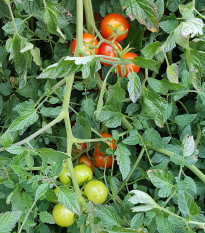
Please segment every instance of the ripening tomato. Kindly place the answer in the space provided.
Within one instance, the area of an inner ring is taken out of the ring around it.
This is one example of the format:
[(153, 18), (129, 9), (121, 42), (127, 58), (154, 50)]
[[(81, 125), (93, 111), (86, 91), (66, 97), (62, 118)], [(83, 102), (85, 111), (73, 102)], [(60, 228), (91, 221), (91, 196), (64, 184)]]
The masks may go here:
[(74, 167), (74, 171), (78, 184), (81, 184), (92, 179), (93, 178), (93, 174), (91, 168), (86, 165), (78, 165)]
[[(125, 67), (126, 70), (126, 73), (124, 77), (127, 78), (127, 77), (129, 73), (129, 72), (133, 72), (138, 73), (140, 69), (140, 67), (135, 65), (135, 64), (131, 64), (126, 65), (122, 65)], [(126, 53), (123, 57), (124, 59), (128, 59), (131, 60), (135, 58), (136, 57), (138, 56), (134, 53), (130, 52)], [(122, 76), (121, 70), (121, 66), (116, 67), (118, 68), (119, 75)]]
[(108, 38), (113, 34), (114, 29), (118, 28), (118, 31), (119, 29), (121, 35), (118, 35), (116, 39), (116, 41), (120, 41), (119, 42), (123, 40), (127, 37), (129, 29), (129, 25), (128, 22), (125, 17), (119, 14), (115, 13), (107, 15), (102, 21), (101, 24), (101, 33), (103, 37), (107, 39), (107, 38), (111, 39), (112, 38)]
[[(110, 45), (104, 42), (99, 46), (99, 49), (98, 54), (101, 55), (113, 57), (117, 57), (115, 49)], [(119, 43), (116, 41), (114, 42), (116, 46), (117, 46), (120, 51), (121, 49)], [(111, 66), (111, 64), (109, 64), (101, 62), (102, 64), (107, 66)], [(112, 61), (112, 59), (107, 59), (110, 60)]]
[(75, 150), (78, 151), (79, 151), (87, 149), (87, 144), (85, 143), (78, 143), (79, 146), (80, 144), (81, 149), (79, 149), (76, 145)]
[(89, 159), (87, 155), (84, 155), (80, 157), (79, 162), (85, 165), (86, 165), (91, 168), (92, 172), (93, 170), (93, 160)]
[[(92, 55), (92, 50), (97, 56), (98, 52), (98, 48), (93, 48), (89, 49), (90, 46), (96, 46), (98, 44), (98, 40), (96, 39), (95, 38), (93, 35), (86, 33), (84, 33), (83, 36), (83, 49), (85, 49), (88, 54)], [(73, 57), (74, 55), (76, 44), (76, 37), (72, 42), (71, 47), (71, 51)]]
[[(95, 156), (95, 167), (100, 168), (100, 167), (105, 168), (105, 164), (106, 166), (106, 168), (111, 168), (113, 159), (112, 160), (112, 156), (105, 156), (106, 153), (101, 152), (99, 146), (100, 148), (100, 144), (99, 142), (96, 148), (94, 158)], [(112, 142), (115, 142), (113, 143), (112, 143), (108, 141), (106, 141), (107, 145), (113, 150), (116, 150), (116, 145), (114, 143), (117, 141), (113, 139), (112, 138)], [(106, 133), (102, 133), (103, 138), (113, 137), (111, 136), (113, 135)], [(106, 162), (107, 159), (107, 164)]]
[(104, 183), (100, 181), (96, 180), (91, 180), (93, 181), (90, 181), (85, 185), (84, 192), (88, 199), (97, 204), (101, 204), (105, 202), (107, 198), (108, 194), (108, 190)]
[(61, 182), (61, 183), (66, 184), (70, 183), (71, 182), (70, 173), (68, 168), (64, 168), (62, 172), (59, 177), (59, 178)]
[(66, 227), (71, 226), (74, 222), (74, 213), (65, 207), (63, 206), (59, 203), (55, 205), (52, 212), (52, 215), (57, 225), (61, 226), (62, 227)]

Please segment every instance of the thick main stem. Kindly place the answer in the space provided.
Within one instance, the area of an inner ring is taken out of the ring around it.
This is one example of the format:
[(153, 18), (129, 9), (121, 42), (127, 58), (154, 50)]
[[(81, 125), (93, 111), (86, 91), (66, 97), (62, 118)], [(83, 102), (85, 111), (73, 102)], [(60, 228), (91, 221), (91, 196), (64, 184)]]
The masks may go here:
[(94, 34), (94, 29), (95, 23), (93, 13), (92, 4), (91, 0), (84, 0), (84, 6), (86, 18), (86, 21), (88, 33), (92, 34), (93, 36)]

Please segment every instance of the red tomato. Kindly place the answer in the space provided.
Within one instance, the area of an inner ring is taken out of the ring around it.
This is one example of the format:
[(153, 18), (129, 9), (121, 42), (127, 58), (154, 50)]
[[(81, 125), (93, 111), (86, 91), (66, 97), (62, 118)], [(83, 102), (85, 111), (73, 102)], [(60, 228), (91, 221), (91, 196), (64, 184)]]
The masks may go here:
[(108, 37), (112, 35), (113, 31), (112, 27), (113, 29), (118, 28), (121, 32), (125, 32), (124, 34), (120, 35), (117, 36), (116, 41), (120, 41), (119, 42), (123, 40), (127, 37), (129, 29), (129, 25), (128, 22), (125, 17), (119, 14), (113, 13), (108, 15), (102, 20), (101, 25), (101, 33), (103, 37), (107, 39)]
[[(139, 67), (134, 64), (130, 64), (126, 65), (122, 65), (125, 67), (126, 71), (126, 73), (124, 77), (127, 78), (127, 77), (129, 73), (130, 72), (134, 71), (135, 73), (139, 73), (138, 72), (140, 69), (140, 67)], [(138, 56), (134, 53), (130, 52), (126, 53), (123, 57), (125, 59), (127, 59), (131, 60), (135, 58), (136, 57)], [(121, 71), (121, 66), (118, 66), (118, 71), (120, 76), (122, 76)]]
[[(98, 143), (95, 153), (95, 167), (99, 168), (102, 167), (104, 168), (106, 163), (106, 168), (110, 168), (112, 165), (112, 156), (107, 156), (103, 156), (107, 153), (102, 153), (99, 148), (100, 147), (100, 143)], [(106, 142), (109, 147), (110, 148), (114, 150), (116, 150), (116, 145), (108, 141), (106, 141)], [(107, 133), (103, 133), (100, 135), (102, 135), (104, 139), (105, 138), (112, 137), (112, 135)], [(112, 139), (112, 142), (116, 142), (116, 140)], [(107, 157), (107, 164), (106, 161), (106, 157)]]
[[(113, 57), (117, 57), (115, 49), (110, 45), (104, 42), (99, 46), (99, 49), (98, 54), (101, 55)], [(119, 50), (121, 50), (118, 42), (116, 41), (114, 42), (116, 46), (117, 46)], [(102, 61), (102, 64), (107, 66), (111, 66), (111, 64), (103, 63)], [(110, 60), (112, 61), (112, 59), (107, 59)]]
[[(88, 49), (90, 50), (85, 52), (91, 55), (92, 55), (92, 52), (91, 51), (95, 52), (94, 53), (94, 54), (98, 54), (98, 48), (90, 49), (89, 48), (90, 46), (94, 46), (98, 44), (98, 40), (96, 39), (95, 38), (93, 35), (86, 33), (84, 33), (83, 36), (83, 49), (88, 50)], [(74, 55), (76, 44), (76, 37), (72, 42), (71, 47), (71, 51), (73, 57)]]
[(87, 148), (87, 144), (85, 143), (79, 143), (77, 144), (81, 146), (81, 149), (77, 148), (77, 145), (75, 148), (76, 152), (77, 151), (85, 150)]
[(89, 159), (87, 155), (84, 155), (80, 157), (79, 162), (85, 165), (86, 165), (91, 168), (92, 172), (93, 170), (93, 160)]

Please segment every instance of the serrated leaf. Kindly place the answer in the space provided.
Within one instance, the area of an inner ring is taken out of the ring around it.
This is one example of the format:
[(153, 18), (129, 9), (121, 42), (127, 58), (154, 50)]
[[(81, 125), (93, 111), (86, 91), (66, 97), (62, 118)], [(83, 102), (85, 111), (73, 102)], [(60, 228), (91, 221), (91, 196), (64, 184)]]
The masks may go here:
[(56, 107), (53, 107), (55, 108), (49, 107), (42, 107), (40, 111), (40, 112), (43, 116), (48, 117), (54, 118), (56, 117), (60, 114), (62, 107), (60, 106)]
[(78, 201), (77, 195), (74, 193), (73, 192), (73, 191), (68, 189), (64, 187), (62, 187), (62, 188), (58, 190), (57, 194), (56, 194), (58, 198), (58, 200), (61, 204), (62, 205), (69, 209), (71, 211), (79, 215), (80, 215), (80, 207)]
[(140, 96), (141, 92), (141, 82), (139, 76), (135, 73), (131, 72), (128, 74), (128, 78), (129, 80), (127, 88), (129, 93), (129, 96), (133, 103), (135, 103)]
[(159, 233), (165, 233), (163, 232), (170, 233), (174, 233), (173, 229), (167, 218), (166, 218), (162, 215), (158, 216), (160, 215), (156, 215), (156, 223), (157, 229)]
[(41, 66), (42, 65), (42, 61), (40, 55), (40, 49), (36, 47), (32, 49), (31, 50), (31, 54), (33, 58), (33, 61), (37, 64), (35, 65)]
[(43, 7), (45, 7), (45, 11), (44, 18), (45, 22), (47, 23), (48, 29), (50, 32), (55, 32), (57, 28), (57, 21), (59, 13), (54, 5), (48, 4), (47, 4)]
[(81, 106), (81, 110), (86, 112), (86, 114), (90, 117), (92, 117), (94, 110), (94, 106), (95, 104), (92, 98), (87, 98), (83, 100)]
[(166, 33), (171, 34), (175, 29), (178, 25), (178, 21), (176, 20), (165, 20), (167, 21), (163, 21), (159, 23), (160, 26)]
[(178, 206), (179, 208), (182, 213), (188, 216), (190, 216), (198, 214), (198, 209), (197, 205), (194, 200), (192, 196), (186, 192), (182, 191), (180, 193), (179, 191)]
[(187, 135), (186, 135), (183, 140), (182, 142), (183, 150), (182, 149), (183, 155), (184, 157), (188, 157), (192, 155), (193, 155), (193, 154), (195, 151), (195, 142), (193, 136)]
[(41, 155), (43, 160), (46, 162), (53, 164), (53, 162), (59, 162), (59, 160), (63, 160), (68, 158), (69, 157), (68, 154), (67, 154), (63, 152), (57, 151), (53, 149), (49, 148), (40, 148), (42, 149), (38, 149), (38, 153), (39, 151)]
[(197, 114), (182, 114), (184, 115), (179, 115), (175, 117), (174, 122), (178, 125), (183, 127), (186, 126), (192, 122), (197, 116)]
[(101, 219), (102, 226), (106, 227), (106, 228), (111, 230), (113, 226), (121, 226), (121, 219), (118, 215), (115, 209), (113, 208), (115, 207), (109, 206), (100, 206), (96, 208), (98, 209), (97, 210), (96, 212), (97, 216)]
[(36, 191), (35, 198), (35, 200), (37, 200), (43, 196), (45, 195), (49, 188), (49, 183), (44, 183), (39, 186), (38, 187)]
[(141, 227), (143, 223), (144, 219), (144, 215), (141, 213), (139, 213), (135, 215), (131, 220), (130, 224), (132, 229), (137, 229)]
[(123, 144), (130, 145), (136, 145), (140, 142), (140, 138), (137, 130), (132, 130), (131, 129), (130, 134), (127, 138), (122, 141)]
[(41, 211), (43, 212), (39, 212), (41, 213), (39, 214), (41, 222), (51, 224), (55, 224), (55, 222), (52, 215), (46, 211)]
[(158, 62), (154, 60), (148, 59), (141, 57), (135, 57), (132, 61), (134, 64), (142, 68), (146, 68), (154, 71), (157, 73), (158, 73), (158, 67), (157, 67), (159, 63)]
[(23, 168), (18, 165), (10, 165), (10, 166), (15, 173), (20, 176), (24, 176), (25, 174), (25, 170), (24, 172)]
[(123, 180), (125, 180), (130, 171), (131, 167), (130, 166), (130, 160), (129, 156), (132, 154), (130, 152), (124, 144), (120, 143), (119, 145), (118, 143), (117, 150), (115, 152), (116, 157), (117, 161), (117, 163), (119, 166), (120, 171), (122, 175)]
[(129, 202), (130, 202), (135, 205), (139, 204), (143, 204), (132, 208), (133, 212), (149, 211), (150, 210), (154, 208), (158, 208), (158, 206), (156, 202), (146, 193), (139, 190), (134, 190), (130, 191), (131, 194), (135, 194), (130, 198), (129, 197)]
[(168, 78), (170, 82), (174, 83), (178, 83), (178, 65), (175, 63), (171, 64), (173, 65), (167, 67), (167, 78)]
[(159, 42), (154, 42), (150, 44), (143, 48), (141, 51), (145, 57), (145, 58), (149, 59), (152, 59), (154, 57), (155, 53), (158, 49), (159, 48), (161, 43)]
[(19, 211), (12, 211), (14, 212), (10, 212), (0, 213), (0, 233), (8, 233), (12, 231), (12, 230), (15, 226), (19, 219), (21, 215), (21, 212)]

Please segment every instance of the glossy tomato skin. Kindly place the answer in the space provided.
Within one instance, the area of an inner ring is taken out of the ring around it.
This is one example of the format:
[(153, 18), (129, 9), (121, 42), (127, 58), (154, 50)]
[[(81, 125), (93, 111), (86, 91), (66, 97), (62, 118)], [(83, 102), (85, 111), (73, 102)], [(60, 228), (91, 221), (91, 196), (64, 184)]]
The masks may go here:
[(61, 183), (65, 184), (69, 184), (71, 182), (70, 173), (68, 168), (64, 168), (62, 172), (59, 177), (59, 178), (61, 182)]
[[(105, 164), (107, 169), (112, 167), (112, 163), (113, 159), (112, 156), (105, 156), (106, 153), (101, 152), (99, 146), (100, 148), (100, 144), (99, 142), (96, 148), (94, 158), (95, 156), (95, 167), (100, 168), (100, 167), (105, 168)], [(116, 142), (116, 140), (112, 139), (112, 142), (115, 142), (113, 143), (109, 142), (110, 141), (106, 141), (106, 142), (108, 145), (110, 149), (115, 150), (116, 150), (116, 145), (114, 144)], [(103, 138), (113, 137), (111, 136), (113, 135), (106, 133), (102, 133)], [(107, 158), (107, 162), (106, 164), (106, 160)]]
[[(127, 77), (130, 71), (131, 72), (132, 72), (132, 68), (134, 72), (137, 73), (139, 72), (140, 68), (141, 67), (134, 65), (136, 64), (129, 64), (127, 65), (122, 65), (125, 67), (126, 71), (126, 73), (124, 77), (127, 78)], [(123, 56), (124, 59), (128, 59), (131, 60), (135, 58), (136, 57), (138, 57), (135, 53), (129, 52), (127, 53)], [(118, 68), (118, 72), (121, 77), (122, 75), (121, 70), (121, 66), (116, 67)]]
[(84, 155), (80, 157), (79, 162), (85, 165), (86, 165), (91, 168), (92, 172), (94, 168), (93, 167), (93, 160), (89, 159), (87, 155)]
[[(99, 49), (98, 54), (101, 55), (113, 57), (117, 57), (115, 49), (110, 45), (104, 42), (99, 46)], [(118, 42), (116, 41), (114, 42), (116, 46), (117, 46), (119, 50), (121, 50)], [(107, 66), (111, 66), (111, 64), (101, 62), (102, 64)], [(112, 59), (107, 59), (110, 60), (112, 61)]]
[(62, 227), (66, 227), (71, 226), (74, 222), (74, 213), (60, 204), (61, 203), (59, 203), (55, 205), (52, 212), (52, 215), (57, 225), (61, 226)]
[(100, 181), (96, 180), (91, 180), (93, 181), (90, 181), (85, 185), (84, 192), (88, 199), (97, 204), (101, 204), (105, 202), (107, 198), (108, 194), (108, 190), (104, 183)]
[(125, 39), (127, 37), (129, 29), (129, 25), (128, 22), (125, 17), (119, 14), (115, 13), (107, 15), (102, 21), (101, 24), (101, 33), (103, 37), (107, 39), (113, 32), (113, 31), (109, 26), (113, 27), (114, 28), (118, 27), (118, 29), (122, 32), (124, 31), (125, 33), (117, 36), (116, 41), (120, 42), (121, 41)]
[[(94, 46), (98, 44), (98, 40), (96, 39), (95, 38), (92, 34), (87, 33), (83, 33), (83, 47), (84, 49), (88, 49), (86, 45), (89, 45)], [(73, 39), (71, 46), (71, 51), (73, 57), (74, 55), (76, 44), (76, 39), (77, 38)], [(98, 48), (93, 48), (95, 49), (92, 49), (95, 55), (96, 54), (97, 56), (98, 52)], [(90, 51), (86, 51), (87, 53), (91, 55), (93, 53)]]
[(91, 168), (86, 165), (81, 164), (83, 165), (78, 165), (74, 167), (74, 171), (78, 184), (81, 184), (92, 179), (93, 177), (93, 173), (91, 169)]

